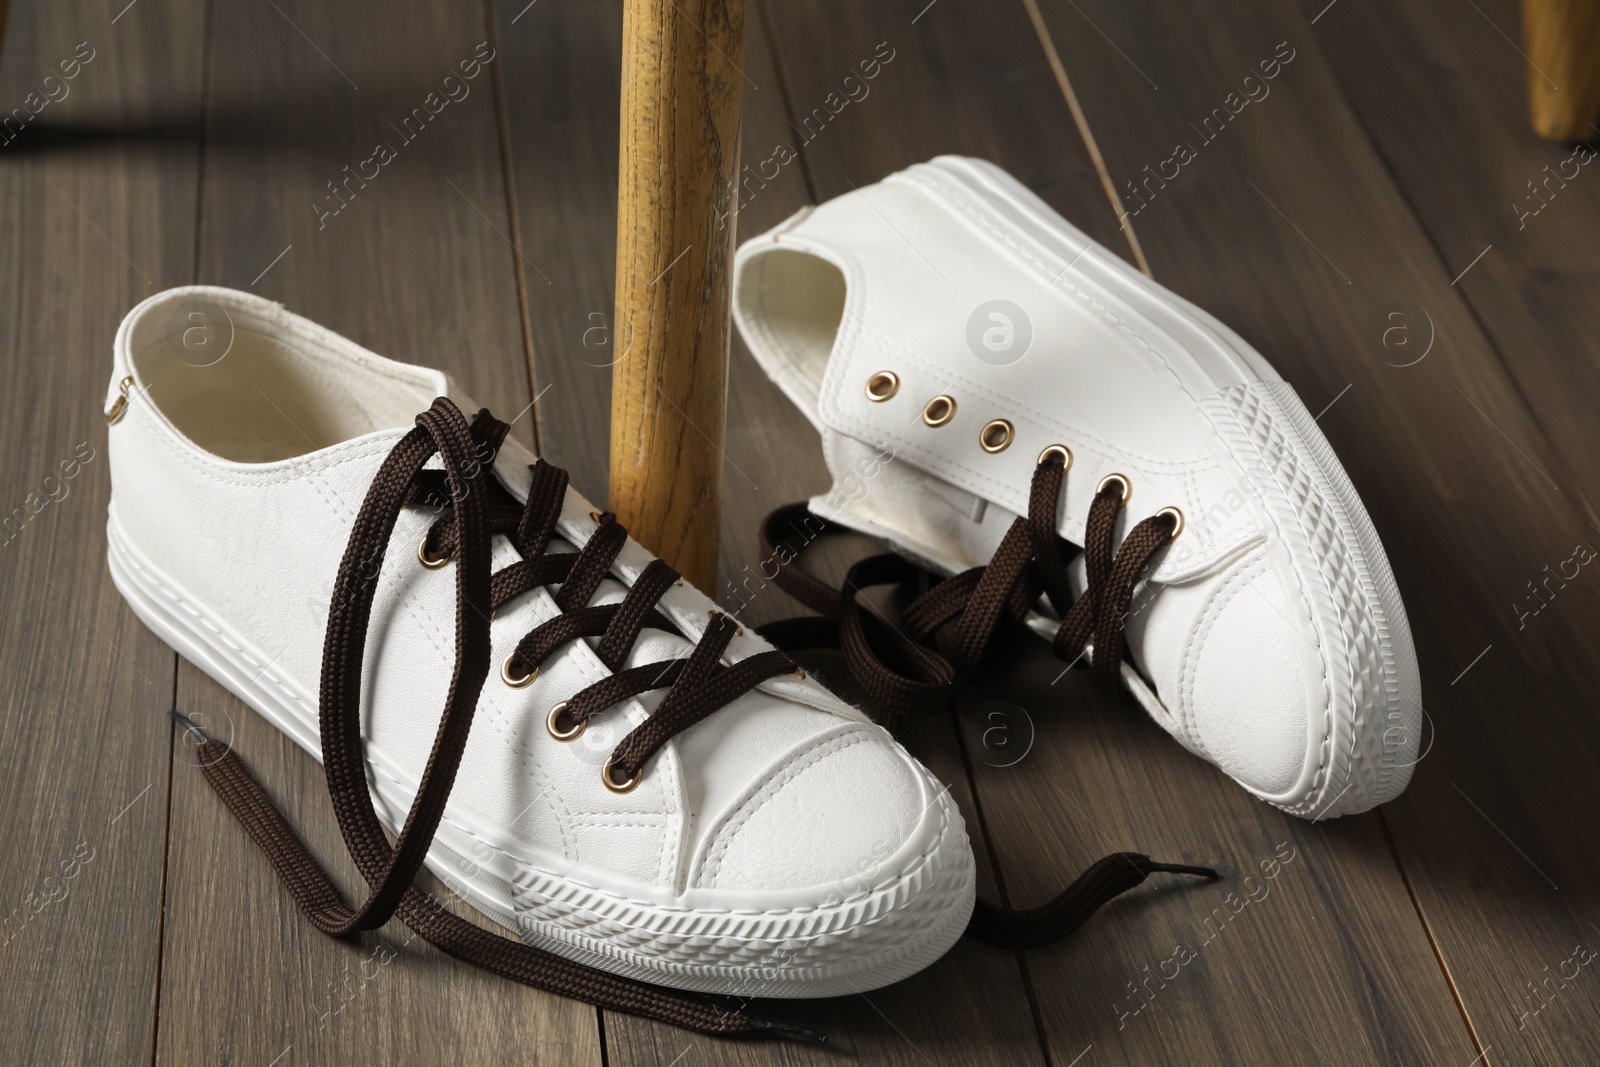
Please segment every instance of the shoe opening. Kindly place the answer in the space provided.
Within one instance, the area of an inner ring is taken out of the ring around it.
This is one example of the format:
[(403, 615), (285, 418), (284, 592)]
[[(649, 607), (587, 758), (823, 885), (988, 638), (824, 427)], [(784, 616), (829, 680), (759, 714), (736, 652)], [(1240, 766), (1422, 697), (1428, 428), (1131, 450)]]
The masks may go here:
[(748, 257), (741, 266), (735, 296), (735, 312), (742, 336), (763, 368), (812, 422), (819, 425), (818, 402), (824, 374), (842, 320), (846, 297), (846, 279), (842, 270), (829, 260), (810, 252), (767, 245)]
[(171, 290), (145, 303), (130, 319), (121, 342), (142, 389), (179, 431), (200, 447), (229, 461), (259, 463), (294, 458), (379, 429), (409, 425), (439, 391), (444, 379), (428, 371), (383, 359), (265, 300), (223, 289), (197, 287)]

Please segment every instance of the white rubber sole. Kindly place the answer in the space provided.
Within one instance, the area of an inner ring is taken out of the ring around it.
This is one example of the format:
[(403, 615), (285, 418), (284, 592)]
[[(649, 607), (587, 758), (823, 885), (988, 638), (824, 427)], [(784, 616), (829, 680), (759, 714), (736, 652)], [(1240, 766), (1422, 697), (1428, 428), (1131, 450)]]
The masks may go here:
[[(1320, 644), (1324, 665), (1325, 706), (1321, 710), (1321, 729), (1310, 731), (1305, 773), (1290, 791), (1270, 795), (1239, 782), (1255, 795), (1295, 815), (1313, 819), (1362, 812), (1397, 796), (1409, 781), (1423, 733), (1420, 676), (1405, 610), (1378, 535), (1336, 455), (1292, 388), (1243, 338), (1206, 312), (1161, 287), (1114, 255), (1082, 256), (1095, 243), (1007, 173), (993, 165), (955, 157), (941, 157), (901, 175), (936, 196), (949, 195), (939, 186), (951, 182), (984, 213), (986, 224), (1005, 229), (1027, 243), (1044, 246), (1151, 319), (1196, 338), (1197, 350), (1189, 355), (1203, 373), (1208, 363), (1225, 379), (1198, 406), (1220, 456), (1228, 458), (1259, 492), (1259, 501), (1276, 533), (1273, 548), (1286, 554)], [(974, 210), (971, 203), (952, 208), (960, 213)]]
[[(529, 860), (506, 865), (504, 856), (495, 857), (500, 874), (474, 859), (478, 838), (447, 809), (427, 858), (428, 867), (469, 904), (528, 943), (607, 972), (676, 988), (728, 995), (794, 998), (846, 995), (888, 985), (921, 970), (944, 954), (964, 932), (975, 898), (975, 869), (960, 816), (948, 792), (930, 779), (932, 797), (911, 840), (876, 870), (845, 883), (816, 890), (817, 902), (806, 906), (764, 907), (759, 894), (728, 895), (723, 907), (673, 907), (600, 884), (604, 876), (582, 877)], [(124, 535), (113, 509), (108, 522), (108, 563), (115, 585), (142, 621), (167, 643), (321, 761), (316, 729), (263, 679), (268, 660), (163, 573)], [(394, 813), (408, 810), (416, 785), (373, 759), (372, 778), (380, 815), (393, 832)]]

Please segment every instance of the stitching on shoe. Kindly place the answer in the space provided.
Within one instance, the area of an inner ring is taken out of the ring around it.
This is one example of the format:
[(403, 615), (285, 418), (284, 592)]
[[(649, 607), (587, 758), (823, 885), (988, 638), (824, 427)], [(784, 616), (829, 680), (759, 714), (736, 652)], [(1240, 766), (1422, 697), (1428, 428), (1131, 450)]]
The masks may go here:
[(275, 675), (269, 672), (273, 661), (262, 664), (245, 649), (233, 641), (204, 615), (191, 606), (189, 602), (169, 587), (157, 576), (142, 564), (130, 553), (124, 553), (124, 561), (131, 567), (142, 574), (150, 585), (170, 600), (181, 610), (211, 632), (219, 643), (236, 653), (249, 667), (258, 669), (258, 677), (270, 678), (286, 698), (306, 710), (310, 710), (303, 699)]
[[(1262, 407), (1269, 410), (1269, 423), (1287, 438), (1301, 441), (1306, 461), (1297, 463), (1309, 491), (1314, 494), (1318, 511), (1324, 516), (1322, 524), (1330, 542), (1336, 541), (1340, 551), (1325, 554), (1338, 557), (1343, 565), (1336, 569), (1319, 566), (1318, 575), (1326, 589), (1326, 599), (1343, 635), (1357, 632), (1357, 643), (1365, 653), (1367, 642), (1360, 638), (1359, 611), (1352, 611), (1338, 579), (1348, 578), (1350, 589), (1358, 594), (1367, 616), (1377, 623), (1380, 617), (1388, 624), (1373, 565), (1367, 561), (1364, 581), (1355, 563), (1358, 557), (1366, 562), (1366, 554), (1347, 508), (1335, 487), (1335, 476), (1322, 467), (1312, 442), (1303, 440), (1283, 394), (1287, 393), (1309, 419), (1309, 413), (1287, 383), (1262, 382), (1255, 388), (1244, 386), (1244, 395), (1256, 394)], [(1370, 673), (1377, 686), (1373, 696), (1376, 703), (1387, 707), (1390, 680), (1399, 681), (1391, 660), (1385, 660), (1380, 642), (1371, 642), (1371, 657), (1346, 649), (1343, 661), (1348, 677), (1346, 688), (1352, 697)], [(1361, 754), (1352, 706), (1348, 742), (1344, 751), (1353, 781)], [(1310, 546), (1318, 542), (1317, 531), (1308, 527), (1304, 510), (1290, 507), (1300, 534)], [(1380, 763), (1375, 781), (1376, 792), (1381, 793), (1392, 775), (1392, 769)], [(1281, 480), (1275, 482), (1279, 492), (1287, 495)], [(1332, 713), (1333, 695), (1330, 688), (1328, 711)], [(1252, 443), (1260, 452), (1260, 442), (1252, 438)]]
[[(396, 600), (412, 619), (418, 629), (434, 648), (441, 664), (448, 670), (453, 660), (453, 650), (446, 651), (438, 624), (424, 608), (413, 584), (400, 582), (398, 573), (394, 573), (389, 584), (394, 587)], [(478, 711), (489, 709), (491, 723), (506, 746), (520, 755), (519, 763), (522, 770), (535, 769), (544, 772), (545, 764), (520, 736), (507, 712), (491, 694), (480, 693)], [(536, 796), (543, 799), (556, 825), (563, 857), (572, 862), (579, 862), (577, 843), (568, 833), (567, 823), (571, 818), (571, 810), (556, 787), (553, 774), (539, 773)], [(354, 516), (335, 486), (327, 485), (332, 500), (330, 505), (337, 515), (341, 510), (354, 522)], [(310, 471), (306, 478), (315, 485), (323, 480), (320, 472)], [(403, 791), (407, 788), (392, 775), (385, 775)], [(405, 566), (405, 557), (401, 557), (399, 566)]]
[(1194, 689), (1198, 668), (1198, 654), (1203, 648), (1211, 630), (1222, 612), (1255, 577), (1269, 568), (1264, 549), (1261, 555), (1244, 563), (1211, 592), (1201, 613), (1199, 621), (1181, 650), (1179, 659), (1180, 697), (1180, 721), (1191, 741), (1211, 762), (1216, 763), (1199, 732), (1194, 703)]
[[(1044, 431), (1044, 437), (1055, 433), (1054, 425), (1060, 421), (1027, 407), (1026, 403), (1000, 394), (959, 372), (939, 367), (886, 334), (872, 334), (872, 341), (892, 349), (894, 359), (916, 365), (930, 377), (956, 381), (1001, 408), (1017, 406), (1026, 408), (1026, 416), (1036, 430)], [(1081, 432), (1082, 437), (1097, 440), (1096, 449), (1108, 460), (1115, 460), (1115, 453), (1133, 458), (1167, 476), (1178, 478), (1188, 472), (1220, 469), (1214, 460), (1161, 461), (1140, 456), (1102, 440), (1094, 432)], [(952, 456), (941, 456), (915, 444), (914, 440), (899, 432), (886, 431), (888, 435), (904, 442), (910, 450), (925, 456), (936, 465), (943, 464), (958, 468), (980, 483), (1010, 493), (1014, 488)], [(857, 430), (874, 433), (881, 432), (870, 421), (840, 410), (841, 421), (850, 422)], [(1013, 412), (1018, 421), (1024, 417)], [(1072, 431), (1081, 433), (1074, 424)]]
[[(523, 770), (537, 770), (540, 783), (538, 791), (553, 814), (560, 837), (563, 858), (573, 862), (582, 862), (578, 853), (578, 842), (568, 834), (568, 823), (572, 821), (572, 811), (554, 784), (556, 776), (547, 772), (545, 763), (533, 749), (520, 737), (508, 711), (487, 689), (480, 696), (478, 708), (480, 712), (487, 708), (491, 711), (490, 720), (505, 745), (522, 756), (520, 763)], [(453, 657), (453, 651), (447, 652), (441, 641), (442, 634), (438, 625), (423, 607), (420, 596), (408, 582), (398, 596), (407, 612), (435, 649), (441, 663), (448, 669)]]
[[(915, 176), (901, 175), (902, 180), (947, 194), (931, 198), (938, 204), (966, 219), (1014, 251), (1016, 255), (1043, 274), (1048, 270), (1046, 264), (973, 206), (961, 201), (962, 192), (951, 193), (950, 184), (935, 175), (919, 173)], [(1319, 782), (1328, 766), (1333, 714), (1334, 695), (1329, 680), (1325, 653), (1315, 625), (1317, 613), (1306, 589), (1298, 565), (1290, 565), (1303, 604), (1312, 620), (1312, 640), (1318, 652), (1319, 668), (1325, 696), (1323, 711), (1323, 736), (1319, 751), (1319, 768), (1311, 787), (1299, 804), (1306, 804), (1332, 782)], [(1238, 455), (1206, 406), (1189, 391), (1164, 355), (1104, 305), (1067, 280), (1063, 286), (1127, 334), (1130, 339), (1153, 355), (1172, 378), (1177, 389), (1192, 401), (1228, 453)], [(1298, 443), (1299, 434), (1292, 425), (1283, 428), (1288, 419), (1269, 411), (1269, 421)], [(1266, 507), (1267, 516), (1282, 543), (1288, 544), (1273, 508)], [(1259, 444), (1245, 431), (1242, 435), (1260, 453)], [(1232, 422), (1241, 430), (1245, 428), (1231, 411)], [(1257, 495), (1265, 502), (1265, 493), (1257, 489)]]
[[(959, 219), (963, 218), (1006, 246), (1043, 276), (1048, 274), (1046, 264), (999, 229), (993, 221), (983, 217), (973, 206), (960, 201), (959, 194), (953, 195), (945, 182), (920, 172), (915, 176), (902, 173), (891, 177), (915, 186), (922, 185), (925, 196), (931, 191), (947, 195), (930, 197), (936, 204), (947, 209)], [(1186, 387), (1165, 356), (1105, 305), (1067, 280), (1063, 286), (1155, 358), (1172, 380), (1174, 386), (1199, 409), (1199, 401)], [(841, 420), (862, 428), (862, 422), (841, 409), (838, 403), (825, 396), (824, 400)], [(997, 484), (955, 460), (951, 460), (974, 477), (992, 486)], [(1201, 409), (1219, 443), (1227, 444), (1215, 422)], [(1026, 403), (1005, 398), (1005, 404)], [(1064, 283), (1058, 281), (1050, 284), (1051, 289)], [(864, 324), (864, 302), (863, 315), (859, 322)]]
[[(1318, 615), (1315, 599), (1306, 586), (1306, 578), (1291, 554), (1289, 569), (1302, 605), (1311, 621), (1311, 642), (1317, 651), (1317, 662), (1324, 699), (1321, 710), (1322, 726), (1318, 768), (1306, 792), (1289, 806), (1299, 809), (1312, 808), (1331, 786), (1331, 745), (1335, 716), (1334, 682), (1329, 675), (1329, 659), (1316, 624)], [(1274, 469), (1265, 464), (1266, 457), (1261, 444), (1245, 425), (1238, 410), (1222, 398), (1228, 390), (1222, 390), (1212, 398), (1238, 434), (1252, 449), (1263, 470), (1275, 473)], [(1287, 551), (1290, 541), (1276, 509), (1267, 499), (1267, 490), (1257, 489), (1266, 516), (1279, 542)], [(1269, 411), (1266, 420), (1288, 438), (1296, 440), (1300, 436), (1285, 416), (1281, 418)], [(1330, 589), (1329, 599), (1342, 632), (1346, 621)], [(1265, 481), (1279, 494), (1286, 495), (1279, 477), (1275, 476)], [(1323, 567), (1317, 566), (1317, 577), (1326, 585), (1331, 585)], [(1294, 531), (1310, 544), (1311, 540), (1302, 524)], [(1216, 417), (1202, 404), (1201, 412), (1216, 426)], [(1276, 403), (1276, 398), (1269, 390), (1261, 390), (1261, 396)], [(1318, 489), (1320, 506), (1327, 511), (1326, 500)], [(1285, 500), (1285, 509), (1292, 514), (1298, 513)], [(1243, 388), (1245, 396), (1251, 394), (1248, 382)], [(1223, 435), (1224, 446), (1235, 452)], [(1301, 460), (1291, 452), (1291, 456), (1299, 466)]]
[[(257, 669), (257, 679), (269, 678), (284, 698), (298, 707), (315, 722), (318, 710), (308, 704), (299, 693), (270, 671), (273, 661), (263, 664), (245, 648), (232, 640), (201, 611), (153, 571), (141, 563), (132, 552), (124, 552), (122, 557), (126, 564), (143, 575), (148, 585), (167, 598), (180, 610), (208, 630), (218, 642), (233, 652), (250, 667)], [(564, 858), (579, 863), (568, 836), (565, 822), (572, 817), (549, 775), (541, 775), (541, 784), (537, 788), (556, 817), (555, 824), (562, 837), (561, 845)], [(521, 742), (513, 738), (502, 709), (495, 705), (492, 720), (506, 745), (529, 756), (535, 766), (543, 766), (536, 756)], [(410, 788), (377, 762), (370, 760), (368, 765), (402, 791)], [(479, 843), (488, 844), (474, 832), (446, 816), (446, 821), (460, 833)]]
[[(1009, 248), (1042, 275), (1048, 275), (1048, 268), (1044, 261), (1025, 248), (990, 219), (983, 216), (978, 209), (967, 203), (959, 202), (962, 192), (952, 193), (948, 183), (933, 175), (919, 174), (914, 176), (902, 174), (894, 176), (912, 184), (922, 184), (947, 195), (933, 198), (935, 203), (966, 219)], [(1064, 275), (1049, 288), (1065, 288), (1156, 358), (1171, 377), (1175, 386), (1194, 403), (1199, 400), (1189, 391), (1164, 355), (1097, 298), (1079, 288)]]
[[(1305, 586), (1298, 566), (1290, 565), (1302, 603), (1312, 621), (1312, 642), (1318, 653), (1319, 670), (1325, 699), (1322, 711), (1323, 729), (1318, 768), (1310, 789), (1296, 805), (1308, 804), (1330, 784), (1325, 773), (1329, 765), (1334, 696), (1328, 676), (1327, 657), (1315, 624), (1317, 612)], [(1178, 390), (1190, 399), (1206, 420), (1217, 440), (1230, 455), (1238, 456), (1210, 410), (1189, 391), (1164, 355), (1101, 303), (1068, 281), (1063, 286), (1128, 335), (1130, 339), (1154, 356), (1171, 377)], [(959, 217), (964, 217), (1014, 251), (1017, 256), (1042, 273), (1046, 271), (1046, 265), (969, 204), (958, 202), (959, 196), (948, 196), (931, 198)], [(904, 179), (949, 194), (946, 184), (932, 176)], [(1267, 516), (1281, 543), (1288, 544), (1283, 528), (1271, 507), (1266, 507)], [(1288, 420), (1269, 413), (1270, 421), (1298, 442), (1299, 433), (1290, 425), (1285, 431), (1281, 425)], [(1259, 452), (1259, 446), (1245, 431), (1242, 435)], [(1235, 414), (1229, 413), (1239, 430), (1245, 430)], [(1265, 493), (1258, 489), (1257, 494), (1265, 504)]]
[[(480, 693), (479, 710), (486, 705), (493, 711), (493, 720), (507, 746), (523, 755), (523, 769), (533, 768), (545, 772), (547, 765), (518, 735), (511, 722), (510, 715), (493, 694)], [(441, 640), (443, 635), (440, 626), (424, 608), (414, 584), (406, 583), (400, 588), (398, 595), (407, 611), (435, 649), (442, 663), (448, 667), (453, 658), (453, 651), (447, 651)], [(555, 791), (552, 773), (540, 773), (540, 790), (556, 819), (561, 836), (563, 857), (574, 862), (581, 862), (576, 841), (569, 837), (563, 820), (573, 816), (564, 798)], [(585, 642), (579, 641), (562, 658), (568, 660), (591, 684), (610, 675), (594, 669), (595, 664), (584, 658), (586, 652), (592, 657), (592, 651)], [(668, 819), (680, 813), (677, 790), (663, 788), (658, 791), (662, 799), (663, 817)], [(532, 603), (553, 609), (555, 605), (547, 589), (531, 590)], [(663, 856), (672, 851), (682, 852), (681, 836), (673, 850), (672, 835), (667, 831), (662, 847)], [(330, 486), (338, 505), (349, 511), (335, 488)], [(681, 783), (682, 771), (678, 768), (671, 777)], [(541, 615), (554, 616), (557, 612), (540, 611)], [(662, 829), (670, 832), (670, 825), (664, 821)]]
[(764, 781), (761, 786), (740, 802), (738, 808), (716, 828), (716, 843), (700, 862), (698, 872), (691, 870), (691, 879), (705, 888), (720, 876), (722, 863), (730, 846), (750, 820), (770, 802), (783, 787), (826, 757), (856, 745), (876, 740), (875, 734), (867, 729), (852, 729), (815, 739), (790, 754), (782, 771)]
[[(203, 461), (204, 457), (189, 454), (200, 450), (169, 425), (153, 419), (150, 429), (155, 445), (201, 479), (248, 489), (288, 482), (355, 463), (393, 447), (393, 440), (380, 439), (351, 447), (329, 446), (338, 452), (271, 471), (236, 472), (220, 469)], [(948, 801), (940, 800), (940, 831), (925, 850), (900, 876), (849, 898), (840, 905), (844, 907), (866, 895), (896, 886), (918, 875), (942, 842), (951, 823)], [(257, 660), (227, 638), (201, 614), (162, 583), (152, 578), (151, 584), (216, 635), (220, 643), (237, 652), (245, 662), (257, 667)], [(448, 817), (445, 821), (458, 835), (506, 858), (518, 874), (538, 870), (531, 862), (515, 856)], [(588, 886), (610, 899), (647, 907), (656, 911), (669, 910), (697, 916), (742, 914), (738, 909), (666, 909), (652, 901), (632, 899), (610, 891)], [(276, 677), (269, 675), (288, 701), (309, 712), (308, 704)], [(760, 913), (764, 915), (802, 915), (830, 911), (812, 907)], [(375, 763), (372, 770), (397, 787), (403, 786), (387, 769)], [(569, 886), (585, 886), (580, 880), (564, 874), (551, 874)], [(682, 812), (675, 808), (666, 813), (670, 821), (682, 822)], [(151, 573), (129, 554), (129, 564), (147, 576)], [(562, 537), (579, 545), (587, 539), (562, 531)], [(313, 489), (331, 506), (323, 492), (326, 486), (313, 483)], [(665, 804), (674, 804), (675, 794), (663, 789)], [(497, 714), (492, 721), (503, 728), (503, 714)], [(527, 889), (513, 880), (506, 880), (515, 889)], [(527, 749), (519, 744), (515, 747), (527, 754)], [(512, 907), (519, 906), (513, 895)], [(853, 719), (844, 721), (858, 726)]]
[[(922, 874), (953, 825), (953, 806), (946, 789), (934, 801), (939, 810), (940, 824), (928, 847), (911, 859), (902, 872), (841, 900), (825, 905), (799, 906), (781, 909), (723, 908), (692, 908), (633, 898), (569, 875), (545, 870), (511, 855), (492, 843), (484, 842), (486, 847), (503, 855), (519, 869), (520, 880), (511, 882), (514, 888), (528, 895), (538, 892), (526, 883), (527, 875), (542, 875), (559, 881), (567, 889), (576, 888), (596, 895), (609, 904), (643, 908), (654, 914), (655, 927), (633, 923), (634, 928), (692, 935), (700, 931), (678, 929), (668, 924), (684, 918), (694, 920), (753, 917), (784, 920), (798, 916), (836, 916), (854, 903), (871, 896), (899, 890), (905, 883)], [(585, 911), (611, 921), (625, 923), (632, 920), (585, 906)], [(540, 894), (545, 903), (571, 903), (561, 896)], [(809, 938), (826, 936), (833, 931), (823, 930)], [(949, 868), (954, 871), (961, 869), (958, 862)], [(891, 910), (883, 918), (896, 914)]]

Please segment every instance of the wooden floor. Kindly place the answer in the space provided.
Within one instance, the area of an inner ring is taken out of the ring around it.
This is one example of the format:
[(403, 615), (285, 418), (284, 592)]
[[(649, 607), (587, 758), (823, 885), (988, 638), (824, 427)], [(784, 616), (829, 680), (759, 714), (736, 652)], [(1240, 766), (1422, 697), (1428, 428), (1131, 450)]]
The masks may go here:
[[(140, 626), (110, 584), (102, 532), (109, 487), (102, 406), (114, 328), (127, 307), (162, 287), (199, 281), (255, 290), (393, 357), (446, 368), (515, 424), (591, 498), (605, 497), (621, 1), (158, 0), (64, 3), (18, 0), (0, 58), (0, 113), (37, 94), (56, 97), (0, 155), (0, 512), (32, 515), (0, 538), (0, 813), (0, 1063), (58, 1064), (1054, 1064), (1574, 1065), (1600, 1063), (1600, 707), (1600, 571), (1556, 578), (1600, 546), (1600, 330), (1600, 171), (1527, 132), (1514, 0), (752, 0), (743, 158), (756, 164), (791, 144), (800, 158), (745, 194), (742, 233), (941, 152), (980, 155), (1004, 165), (1095, 238), (1242, 331), (1295, 386), (1344, 460), (1387, 545), (1413, 622), (1430, 727), (1411, 789), (1382, 812), (1311, 825), (1256, 802), (1129, 709), (1036, 665), (1002, 693), (1032, 750), (1005, 768), (972, 743), (972, 719), (924, 726), (907, 739), (964, 803), (987, 891), (1026, 905), (1105, 852), (1126, 847), (1225, 867), (1222, 885), (1142, 887), (1054, 949), (1016, 956), (965, 943), (912, 981), (856, 998), (760, 1006), (830, 1033), (831, 1048), (721, 1042), (532, 992), (443, 959), (396, 924), (353, 945), (315, 934), (203, 782), (166, 709), (196, 712), (244, 752), (324, 855), (343, 855), (318, 766)], [(736, 344), (731, 383), (722, 577), (756, 562), (756, 516), (827, 484), (816, 437)], [(483, 42), (483, 73), (351, 198), (329, 193)], [(835, 115), (846, 77), (873, 55), (893, 58)], [(773, 589), (743, 612), (757, 623), (797, 610)], [(1247, 893), (1242, 876), (1276, 856), (1278, 876)]]

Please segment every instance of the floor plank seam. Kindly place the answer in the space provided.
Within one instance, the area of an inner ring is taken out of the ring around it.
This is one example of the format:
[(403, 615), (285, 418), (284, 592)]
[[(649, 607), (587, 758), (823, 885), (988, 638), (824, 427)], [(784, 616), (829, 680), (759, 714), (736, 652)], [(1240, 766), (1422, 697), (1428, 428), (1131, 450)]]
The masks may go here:
[(1474, 1062), (1482, 1061), (1488, 1067), (1487, 1051), (1472, 1021), (1437, 939), (1415, 892), (1384, 812), (1380, 809), (1374, 813), (1381, 828), (1397, 870), (1439, 967), (1478, 1056)]
[[(795, 122), (796, 114), (781, 53), (773, 34), (772, 23), (766, 0), (758, 0), (756, 16), (770, 61), (773, 65), (780, 98), (787, 125), (796, 132)], [(813, 205), (819, 202), (819, 196), (806, 147), (806, 142), (803, 136), (795, 147), (808, 200)], [(735, 192), (735, 202), (739, 199)]]
[[(175, 720), (170, 720), (168, 727), (168, 742), (166, 749), (168, 756), (166, 801), (163, 834), (161, 887), (159, 896), (158, 915), (157, 954), (152, 1003), (152, 1022), (150, 1059), (151, 1067), (157, 1067), (159, 1052), (163, 962), (165, 958), (165, 922), (167, 914), (167, 899), (172, 817), (174, 746), (180, 742), (176, 733)], [(177, 684), (179, 669), (178, 657), (174, 653), (173, 690), (173, 705), (176, 706)]]
[[(966, 777), (978, 827), (995, 879), (996, 891), (1003, 906), (1008, 908), (1012, 906), (1005, 884), (999, 856), (987, 823), (979, 793), (979, 789), (969, 747), (960, 728), (959, 712), (951, 711), (952, 731)], [(1014, 956), (1017, 964), (1044, 1067), (1053, 1067), (1054, 1062), (1042, 1014), (1042, 1010), (1025, 952), (1015, 952)]]
[(214, 0), (207, 0), (201, 33), (202, 47), (200, 80), (201, 94), (199, 102), (194, 223), (191, 284), (201, 284), (201, 264), (207, 139), (211, 98), (211, 33), (214, 22)]
[[(201, 284), (202, 242), (204, 215), (207, 145), (212, 90), (211, 77), (215, 0), (207, 0), (204, 7), (204, 23), (201, 30), (201, 62), (195, 174), (191, 284)], [(166, 948), (165, 931), (170, 864), (175, 747), (180, 741), (174, 720), (168, 720), (167, 781), (162, 843), (162, 868), (158, 898), (158, 916), (149, 1063), (154, 1067), (159, 1062), (161, 1009)], [(177, 708), (181, 659), (174, 650), (172, 654), (172, 683), (170, 707)]]
[[(533, 337), (526, 276), (523, 269), (521, 248), (523, 239), (515, 189), (514, 168), (510, 139), (509, 121), (501, 65), (494, 65), (491, 74), (497, 137), (506, 205), (508, 230), (515, 238), (512, 250), (512, 262), (523, 347), (523, 355), (534, 453), (541, 456), (545, 453), (541, 424), (536, 405), (543, 392), (539, 387), (535, 366)], [(500, 49), (492, 0), (482, 0), (485, 30), (491, 47), (498, 56)]]
[(1081, 107), (1057, 48), (1035, 0), (1022, 0), (1039, 42), (1072, 116), (1080, 138), (1091, 160), (1119, 223), (1136, 265), (1145, 275), (1153, 277), (1152, 270), (1132, 225), (1131, 217), (1124, 207), (1086, 117)]

